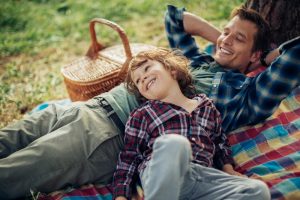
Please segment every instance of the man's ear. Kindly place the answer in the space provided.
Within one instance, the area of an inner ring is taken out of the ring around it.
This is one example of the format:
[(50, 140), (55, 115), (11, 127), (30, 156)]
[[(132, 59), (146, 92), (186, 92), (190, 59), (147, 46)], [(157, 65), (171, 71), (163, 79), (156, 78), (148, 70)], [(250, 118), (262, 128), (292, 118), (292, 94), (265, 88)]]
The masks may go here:
[(262, 51), (256, 51), (252, 53), (250, 60), (251, 63), (255, 63), (255, 62), (259, 61), (262, 53)]

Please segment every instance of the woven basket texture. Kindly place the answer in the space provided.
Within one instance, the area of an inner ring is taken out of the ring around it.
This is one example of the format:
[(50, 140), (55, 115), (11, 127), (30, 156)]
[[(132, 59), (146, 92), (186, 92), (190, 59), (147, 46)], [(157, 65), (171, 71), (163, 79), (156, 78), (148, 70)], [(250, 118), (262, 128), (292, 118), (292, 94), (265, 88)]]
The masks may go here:
[[(87, 53), (87, 55), (73, 61), (69, 64), (63, 67), (61, 70), (68, 93), (72, 101), (84, 101), (89, 99), (104, 92), (106, 92), (122, 82), (124, 78), (124, 71), (126, 71), (127, 64), (131, 58), (139, 52), (154, 48), (154, 46), (140, 43), (131, 43), (130, 45), (124, 30), (118, 25), (105, 19), (97, 18), (90, 21), (90, 30), (92, 43)], [(104, 24), (109, 26), (118, 32), (123, 44), (111, 46), (106, 48), (101, 44), (97, 40), (94, 27), (96, 23)]]

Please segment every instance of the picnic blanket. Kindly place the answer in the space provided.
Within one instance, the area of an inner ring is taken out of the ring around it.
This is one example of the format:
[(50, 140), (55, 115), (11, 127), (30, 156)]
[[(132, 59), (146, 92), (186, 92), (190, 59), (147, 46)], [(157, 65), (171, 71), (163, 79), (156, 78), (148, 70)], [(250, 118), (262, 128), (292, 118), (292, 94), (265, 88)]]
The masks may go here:
[[(232, 146), (234, 160), (237, 162), (236, 170), (247, 175), (258, 174), (262, 180), (268, 184), (271, 194), (273, 200), (300, 200), (300, 87), (298, 87), (286, 98), (282, 102), (277, 110), (273, 115), (263, 122), (254, 126), (249, 126), (243, 127), (229, 134), (229, 140)], [(107, 200), (112, 200), (112, 195), (110, 186), (99, 186), (90, 184), (77, 189), (71, 188), (46, 195), (41, 193), (37, 199), (42, 200), (76, 200), (80, 199)]]
[(254, 173), (261, 176), (262, 180), (267, 183), (270, 189), (272, 198), (280, 200), (286, 199), (293, 200), (300, 200), (300, 87), (298, 87), (285, 99), (284, 99), (275, 113), (265, 121), (257, 125), (244, 127), (237, 130), (229, 134), (229, 139), (233, 152), (233, 156), (237, 164), (237, 171), (249, 175)]
[[(254, 126), (246, 126), (228, 134), (229, 141), (232, 146), (233, 157), (236, 163), (236, 170), (249, 176), (256, 173), (269, 187), (271, 194), (272, 200), (300, 200), (300, 85), (286, 98), (282, 102), (274, 114), (263, 122)], [(112, 200), (111, 188), (108, 184), (107, 186), (90, 184), (77, 188), (69, 188), (49, 194), (40, 194), (34, 199), (43, 200), (76, 200), (80, 199), (99, 200)], [(36, 110), (43, 109), (52, 103), (69, 104), (70, 100), (64, 100), (57, 102), (47, 102), (37, 107)], [(138, 194), (132, 199), (136, 200), (142, 200), (142, 189), (138, 186), (136, 187)], [(214, 45), (208, 45), (204, 50), (209, 54), (213, 54), (214, 50)], [(252, 76), (265, 70), (261, 67), (247, 75)]]

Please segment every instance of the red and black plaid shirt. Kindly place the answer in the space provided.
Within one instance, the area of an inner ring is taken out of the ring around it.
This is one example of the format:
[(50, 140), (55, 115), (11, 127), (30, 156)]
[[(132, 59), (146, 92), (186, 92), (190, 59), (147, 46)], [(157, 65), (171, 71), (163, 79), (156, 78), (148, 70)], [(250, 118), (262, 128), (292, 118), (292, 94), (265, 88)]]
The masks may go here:
[(192, 148), (193, 158), (192, 162), (209, 167), (217, 166), (221, 167), (224, 163), (234, 163), (230, 155), (231, 153), (226, 137), (221, 128), (221, 119), (219, 114), (212, 101), (203, 94), (193, 97), (201, 103), (193, 112), (189, 113), (184, 109), (178, 106), (155, 100), (149, 100), (141, 107), (136, 109), (131, 113), (126, 125), (125, 132), (125, 145), (123, 150), (120, 154), (116, 172), (115, 171), (113, 184), (115, 197), (120, 196), (130, 197), (131, 194), (130, 187), (134, 173), (141, 170), (145, 167), (146, 162), (150, 160), (154, 142), (157, 137), (167, 134), (179, 134), (184, 136), (189, 139)]

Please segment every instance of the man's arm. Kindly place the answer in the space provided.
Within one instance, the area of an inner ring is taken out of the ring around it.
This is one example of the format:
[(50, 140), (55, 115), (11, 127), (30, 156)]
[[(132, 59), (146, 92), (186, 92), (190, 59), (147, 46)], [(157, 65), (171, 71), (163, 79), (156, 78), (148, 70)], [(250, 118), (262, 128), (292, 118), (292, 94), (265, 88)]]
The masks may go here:
[(265, 55), (263, 54), (265, 53), (261, 53), (261, 58), (255, 62), (250, 65), (247, 70), (247, 74), (249, 72), (251, 72), (257, 69), (262, 66), (266, 67), (268, 66), (280, 55), (279, 48), (277, 48), (269, 52)]
[(279, 48), (277, 48), (273, 50), (268, 53), (264, 59), (264, 62), (268, 65), (269, 65), (280, 55)]
[(239, 73), (229, 72), (222, 75), (222, 82), (218, 87), (218, 96), (213, 94), (209, 97), (215, 100), (214, 101), (222, 116), (223, 121), (222, 126), (226, 133), (248, 124), (255, 124), (267, 118), (275, 111), (282, 100), (295, 88), (299, 86), (300, 82), (300, 57), (299, 59), (300, 51), (300, 37), (292, 41), (290, 41), (279, 47), (280, 56), (272, 62), (266, 70), (254, 77), (250, 78)]
[(298, 37), (294, 38), (283, 43), (277, 48), (269, 52), (264, 59), (264, 62), (268, 65), (269, 65), (284, 51), (296, 45), (299, 45), (300, 37), (299, 35)]
[(184, 11), (183, 14), (183, 24), (185, 32), (191, 35), (198, 36), (202, 37), (202, 38), (215, 44), (216, 44), (217, 40), (221, 33), (217, 28), (208, 22), (204, 19), (189, 12)]
[[(208, 28), (209, 32), (208, 32), (204, 33), (200, 30), (196, 31), (192, 28), (193, 24), (196, 23), (198, 28), (200, 28), (201, 24), (203, 25), (207, 24), (202, 19), (185, 12), (185, 8), (181, 9), (174, 7), (176, 6), (169, 5), (166, 12), (165, 17), (165, 29), (168, 41), (169, 41), (169, 47), (182, 50), (183, 54), (191, 61), (191, 67), (198, 67), (206, 63), (210, 63), (214, 60), (210, 55), (200, 52), (195, 40), (192, 36), (192, 33), (200, 36), (202, 34), (207, 37), (208, 33), (213, 31), (216, 35), (217, 29), (214, 29), (212, 25)], [(184, 14), (187, 21), (184, 28)], [(213, 42), (215, 36), (209, 37)], [(188, 31), (192, 31), (190, 33), (186, 32), (185, 27)], [(205, 27), (202, 28), (205, 29)]]
[(285, 42), (282, 44), (277, 48), (269, 52), (265, 55), (262, 52), (261, 59), (256, 62), (257, 63), (252, 63), (249, 69), (250, 72), (259, 66), (264, 65), (264, 66), (268, 66), (278, 57), (279, 57), (282, 52), (287, 49), (299, 43), (299, 40), (300, 36), (297, 37)]

